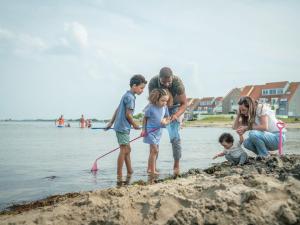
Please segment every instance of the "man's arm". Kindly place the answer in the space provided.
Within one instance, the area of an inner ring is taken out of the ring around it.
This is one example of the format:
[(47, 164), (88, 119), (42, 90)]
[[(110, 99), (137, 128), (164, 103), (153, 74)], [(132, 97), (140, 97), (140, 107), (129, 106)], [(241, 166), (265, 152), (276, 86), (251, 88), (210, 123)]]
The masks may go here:
[(186, 111), (187, 105), (187, 101), (186, 94), (184, 93), (178, 96), (175, 97), (178, 98), (179, 104), (180, 104), (179, 108), (177, 112), (171, 116), (171, 121), (173, 121), (177, 119), (179, 117)]

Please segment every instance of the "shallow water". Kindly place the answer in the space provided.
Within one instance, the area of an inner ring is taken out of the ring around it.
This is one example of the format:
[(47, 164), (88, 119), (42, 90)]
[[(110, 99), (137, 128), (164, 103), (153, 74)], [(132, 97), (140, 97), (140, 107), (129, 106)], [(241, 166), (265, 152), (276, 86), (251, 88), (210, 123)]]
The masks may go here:
[[(0, 210), (14, 203), (39, 199), (52, 195), (111, 187), (116, 185), (116, 164), (118, 151), (111, 153), (98, 161), (99, 172), (95, 175), (90, 172), (91, 166), (96, 158), (118, 146), (115, 135), (112, 130), (106, 132), (102, 130), (82, 129), (78, 128), (78, 123), (72, 123), (70, 128), (56, 128), (53, 122), (0, 122)], [(219, 135), (225, 131), (233, 133), (231, 129), (225, 128), (185, 128), (181, 131), (183, 150), (181, 164), (181, 172), (186, 171), (191, 168), (205, 168), (213, 163), (223, 161), (223, 158), (212, 160), (213, 155), (222, 150), (217, 141)], [(149, 151), (148, 146), (140, 139), (132, 143), (132, 151), (131, 155), (134, 172), (131, 182), (141, 179), (147, 181), (146, 167)], [(161, 142), (158, 163), (161, 178), (168, 176), (172, 173), (173, 160), (171, 146), (165, 129)], [(295, 129), (288, 132), (286, 144), (284, 148), (284, 153), (300, 153), (300, 130)], [(137, 137), (140, 131), (131, 131), (131, 138)], [(96, 128), (104, 124), (94, 124)]]

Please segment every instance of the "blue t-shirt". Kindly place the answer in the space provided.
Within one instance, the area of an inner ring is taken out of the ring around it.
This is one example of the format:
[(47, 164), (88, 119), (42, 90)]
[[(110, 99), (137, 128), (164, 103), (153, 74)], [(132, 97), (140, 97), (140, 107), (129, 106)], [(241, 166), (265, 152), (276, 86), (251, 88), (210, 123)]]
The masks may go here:
[(121, 100), (118, 108), (118, 112), (117, 112), (115, 121), (114, 126), (115, 131), (122, 132), (129, 132), (131, 127), (131, 126), (126, 117), (126, 109), (128, 109), (132, 110), (132, 114), (133, 114), (135, 106), (135, 101), (136, 97), (135, 96), (131, 91), (127, 91), (123, 96)]
[[(162, 127), (161, 122), (161, 120), (165, 117), (169, 116), (168, 108), (166, 106), (164, 107), (159, 107), (155, 105), (150, 104), (146, 107), (145, 112), (145, 116), (147, 119), (147, 134), (144, 138), (144, 143), (150, 144), (154, 144), (159, 145), (162, 134), (162, 129), (159, 127)], [(160, 129), (155, 129), (158, 128)]]
[(159, 107), (155, 105), (151, 104), (150, 104), (146, 107), (145, 112), (145, 117), (147, 117), (147, 127), (150, 127), (147, 130), (155, 128), (161, 127), (161, 122), (164, 117), (168, 117), (169, 116), (169, 112), (167, 107), (166, 106), (162, 107)]

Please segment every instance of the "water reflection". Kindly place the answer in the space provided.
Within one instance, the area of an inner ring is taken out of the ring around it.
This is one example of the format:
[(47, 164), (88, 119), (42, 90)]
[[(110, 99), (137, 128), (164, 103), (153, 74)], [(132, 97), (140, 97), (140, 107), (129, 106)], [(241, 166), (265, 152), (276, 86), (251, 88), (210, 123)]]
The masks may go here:
[(149, 173), (148, 176), (148, 181), (147, 179), (148, 183), (148, 184), (152, 184), (157, 183), (159, 176), (159, 174)]
[(116, 187), (119, 188), (123, 186), (127, 186), (130, 185), (132, 179), (132, 175), (127, 175), (124, 180), (123, 177), (121, 177), (117, 176), (117, 178)]

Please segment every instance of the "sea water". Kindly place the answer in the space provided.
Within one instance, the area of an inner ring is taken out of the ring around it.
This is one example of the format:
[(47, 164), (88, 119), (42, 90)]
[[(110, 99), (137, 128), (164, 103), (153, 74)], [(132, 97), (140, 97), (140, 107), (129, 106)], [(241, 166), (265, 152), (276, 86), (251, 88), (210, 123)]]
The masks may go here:
[[(96, 174), (90, 172), (94, 160), (99, 156), (117, 147), (117, 141), (113, 130), (106, 131), (84, 128), (79, 128), (79, 123), (71, 123), (71, 128), (56, 128), (53, 122), (0, 122), (0, 209), (26, 201), (30, 201), (44, 198), (50, 195), (107, 188), (116, 186), (116, 171), (118, 150), (97, 161), (99, 170)], [(186, 171), (191, 168), (205, 168), (216, 162), (224, 161), (224, 157), (212, 161), (213, 156), (222, 149), (218, 142), (219, 135), (224, 132), (231, 132), (237, 138), (234, 131), (228, 128), (191, 128), (181, 129), (182, 149), (182, 158), (180, 162), (182, 172)], [(142, 180), (147, 181), (148, 177), (146, 172), (147, 162), (149, 154), (149, 146), (143, 143), (142, 138), (132, 142), (131, 160), (134, 172), (131, 181)], [(159, 149), (159, 156), (157, 162), (157, 166), (160, 172), (160, 179), (172, 175), (173, 161), (172, 152), (168, 137), (167, 130), (164, 129), (163, 135)], [(299, 153), (300, 139), (300, 130), (295, 129), (288, 132), (287, 143), (284, 147), (284, 153)], [(132, 130), (130, 135), (132, 139), (139, 136), (140, 131)], [(103, 127), (105, 124), (93, 123), (93, 127)], [(122, 172), (126, 175), (125, 164)]]

